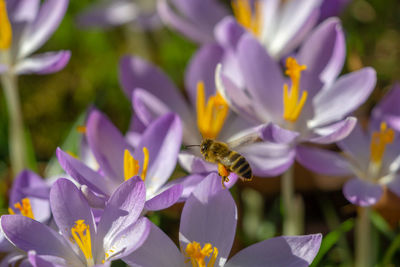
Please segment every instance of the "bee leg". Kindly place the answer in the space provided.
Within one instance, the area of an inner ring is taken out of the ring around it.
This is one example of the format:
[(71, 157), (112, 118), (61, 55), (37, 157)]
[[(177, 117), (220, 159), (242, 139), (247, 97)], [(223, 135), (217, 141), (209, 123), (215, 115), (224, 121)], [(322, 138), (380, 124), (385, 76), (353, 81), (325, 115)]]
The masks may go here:
[(225, 166), (219, 163), (218, 166), (218, 173), (221, 177), (222, 178), (221, 181), (223, 189), (227, 188), (225, 186), (226, 181), (227, 182), (229, 182), (229, 178), (228, 177), (230, 173)]

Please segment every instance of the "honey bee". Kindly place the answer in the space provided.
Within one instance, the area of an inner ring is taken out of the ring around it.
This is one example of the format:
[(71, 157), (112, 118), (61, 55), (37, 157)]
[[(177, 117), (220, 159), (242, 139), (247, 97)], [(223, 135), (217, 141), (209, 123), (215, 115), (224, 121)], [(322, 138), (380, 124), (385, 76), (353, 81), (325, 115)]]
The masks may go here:
[(230, 171), (236, 174), (245, 181), (251, 181), (253, 177), (252, 171), (250, 165), (247, 161), (242, 155), (235, 151), (230, 149), (226, 143), (210, 139), (204, 139), (200, 145), (200, 151), (206, 161), (222, 165), (228, 173), (223, 173), (219, 172), (222, 178), (222, 184), (224, 188), (224, 183), (229, 181), (228, 176)]

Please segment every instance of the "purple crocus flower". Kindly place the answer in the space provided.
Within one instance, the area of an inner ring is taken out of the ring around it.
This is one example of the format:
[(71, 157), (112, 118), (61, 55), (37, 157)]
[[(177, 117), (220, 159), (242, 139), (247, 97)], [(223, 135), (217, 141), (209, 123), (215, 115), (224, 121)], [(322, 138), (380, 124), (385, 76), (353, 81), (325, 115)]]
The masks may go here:
[(56, 72), (64, 68), (70, 58), (70, 51), (48, 52), (31, 56), (31, 54), (38, 50), (50, 37), (58, 27), (66, 11), (69, 1), (67, 0), (46, 0), (41, 5), (41, 1), (13, 0), (4, 1), (0, 0), (0, 15), (1, 19), (0, 34), (0, 73), (9, 72), (16, 74), (46, 74)]
[(308, 266), (317, 254), (321, 241), (321, 234), (298, 236), (276, 237), (253, 245), (239, 252), (228, 260), (236, 231), (237, 217), (237, 207), (228, 190), (221, 188), (217, 174), (210, 174), (197, 186), (186, 202), (182, 212), (179, 233), (180, 250), (178, 249), (171, 239), (152, 223), (150, 234), (142, 246), (123, 260), (132, 266), (158, 266), (162, 267), (177, 266), (188, 266), (188, 262), (193, 266), (207, 266), (211, 267), (222, 266), (244, 266), (248, 267), (259, 266)]
[(400, 98), (400, 84), (396, 82), (391, 89), (384, 97), (377, 106), (373, 109), (372, 116), (375, 120), (379, 120), (384, 121), (388, 124), (388, 126), (400, 132), (400, 106), (398, 105)]
[(175, 115), (170, 113), (163, 116), (151, 123), (142, 134), (137, 146), (133, 149), (115, 126), (99, 111), (93, 110), (89, 116), (86, 129), (86, 133), (88, 144), (99, 166), (99, 170), (92, 169), (84, 163), (59, 149), (56, 151), (59, 161), (64, 170), (81, 185), (85, 185), (82, 189), (92, 206), (100, 208), (104, 205), (104, 201), (108, 199), (120, 184), (134, 176), (140, 174), (145, 183), (146, 189), (146, 210), (159, 210), (169, 207), (179, 199), (182, 193), (182, 185), (178, 184), (170, 185), (166, 183), (175, 168), (181, 143), (182, 133), (180, 119)]
[(156, 12), (156, 0), (101, 0), (89, 7), (78, 16), (78, 23), (83, 26), (104, 28), (109, 27), (118, 26), (134, 22), (138, 24), (141, 28), (150, 29), (161, 26), (160, 18)]
[[(366, 68), (338, 77), (345, 58), (345, 47), (344, 38), (340, 23), (337, 19), (332, 18), (326, 21), (314, 30), (312, 34), (307, 38), (294, 58), (290, 57), (286, 60), (287, 74), (290, 80), (282, 75), (280, 65), (272, 59), (259, 42), (250, 34), (243, 35), (238, 42), (236, 54), (239, 68), (243, 77), (244, 86), (240, 86), (233, 81), (221, 70), (217, 76), (217, 86), (229, 103), (231, 108), (248, 119), (266, 125), (260, 131), (264, 141), (274, 142), (277, 146), (277, 153), (285, 153), (286, 159), (281, 161), (279, 171), (283, 172), (293, 163), (296, 153), (296, 145), (302, 142), (309, 142), (323, 144), (333, 143), (342, 139), (350, 133), (356, 123), (356, 119), (347, 115), (352, 112), (368, 98), (376, 83), (376, 72), (371, 68)], [(252, 156), (270, 152), (257, 143), (239, 150), (252, 162)], [(258, 161), (256, 168), (267, 171), (264, 166), (268, 160), (269, 155), (265, 154), (264, 161)]]
[(399, 96), (396, 86), (374, 109), (372, 113), (373, 114), (367, 132), (363, 131), (362, 127), (359, 123), (347, 138), (340, 141), (338, 145), (344, 152), (340, 153), (314, 148), (307, 148), (301, 145), (297, 150), (298, 153), (297, 158), (306, 167), (316, 172), (336, 176), (352, 176), (353, 178), (346, 182), (343, 188), (343, 192), (346, 198), (352, 203), (361, 206), (369, 206), (378, 202), (383, 193), (382, 186), (386, 186), (397, 195), (400, 196), (400, 139), (399, 134), (392, 129), (385, 119), (390, 118), (391, 113), (385, 115), (384, 111), (391, 111), (397, 108)]
[(51, 207), (59, 232), (35, 220), (19, 215), (3, 215), (0, 221), (1, 227), (7, 239), (16, 246), (25, 251), (34, 251), (45, 260), (57, 265), (66, 266), (91, 266), (104, 264), (128, 255), (138, 248), (145, 241), (150, 229), (150, 225), (148, 219), (139, 216), (144, 208), (146, 190), (143, 181), (137, 176), (122, 183), (110, 198), (105, 207), (99, 223), (96, 226), (92, 211), (84, 196), (72, 182), (66, 179), (59, 179), (53, 186), (50, 193), (50, 199)]

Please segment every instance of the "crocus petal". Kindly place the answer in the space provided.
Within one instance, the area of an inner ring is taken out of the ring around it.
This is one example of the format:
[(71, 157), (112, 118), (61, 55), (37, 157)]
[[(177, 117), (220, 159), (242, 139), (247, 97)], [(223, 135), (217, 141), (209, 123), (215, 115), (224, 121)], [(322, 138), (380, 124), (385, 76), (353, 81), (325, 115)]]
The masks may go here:
[(187, 172), (192, 173), (205, 173), (215, 171), (217, 171), (217, 166), (214, 164), (207, 162), (198, 156), (192, 154), (187, 152), (181, 152), (178, 157), (179, 163)]
[(29, 170), (24, 170), (18, 174), (13, 183), (10, 193), (10, 203), (13, 204), (19, 201), (23, 198), (28, 196), (33, 197), (39, 198), (48, 199), (49, 193), (50, 188), (49, 187), (42, 178), (35, 173)]
[[(270, 53), (278, 58), (284, 54), (281, 51), (288, 43), (304, 26), (308, 21), (309, 16), (312, 14), (315, 9), (317, 9), (320, 1), (318, 0), (300, 0), (296, 1), (291, 1), (284, 4), (280, 19), (279, 25), (277, 25), (276, 33), (268, 46), (268, 49)], [(295, 45), (291, 44), (292, 48)], [(301, 40), (298, 40), (300, 44)]]
[(210, 95), (215, 94), (215, 69), (218, 63), (221, 62), (224, 52), (222, 47), (217, 44), (206, 44), (199, 49), (194, 55), (190, 61), (185, 75), (185, 86), (189, 97), (193, 106), (196, 106), (197, 92), (197, 83), (200, 81), (204, 82), (206, 100)]
[(270, 116), (277, 117), (282, 117), (283, 111), (283, 77), (279, 65), (268, 55), (266, 51), (261, 45), (258, 40), (254, 38), (251, 34), (246, 34), (241, 39), (238, 45), (238, 54), (239, 66), (243, 74), (247, 88), (254, 101), (253, 105), (257, 105), (257, 109), (264, 110), (266, 119), (270, 118)]
[(9, 17), (9, 19), (13, 22), (29, 22), (33, 21), (36, 17), (40, 6), (40, 0), (21, 0), (19, 1), (7, 1), (7, 10)]
[(145, 202), (145, 209), (148, 210), (153, 211), (165, 209), (171, 206), (177, 202), (180, 198), (182, 194), (183, 190), (183, 186), (181, 184), (177, 184), (173, 186), (164, 190), (159, 193), (158, 193), (153, 197)]
[(122, 229), (116, 228), (117, 232), (116, 234), (111, 236), (107, 236), (105, 242), (104, 246), (103, 251), (97, 251), (98, 262), (101, 262), (101, 260), (104, 256), (104, 252), (111, 254), (111, 253), (115, 253), (115, 256), (111, 256), (107, 260), (109, 261), (119, 259), (123, 257), (127, 256), (133, 252), (143, 244), (148, 236), (150, 231), (150, 222), (147, 218), (143, 217), (131, 224), (126, 226)]
[(363, 129), (359, 122), (357, 123), (352, 131), (345, 139), (341, 140), (337, 143), (340, 148), (344, 151), (360, 161), (365, 162), (369, 162), (370, 150), (370, 142), (369, 138)]
[(41, 223), (21, 215), (3, 215), (0, 220), (1, 227), (8, 240), (17, 247), (25, 251), (34, 250), (39, 254), (55, 256), (68, 259), (69, 263), (73, 265), (75, 264), (80, 265), (81, 263), (78, 257), (73, 252), (66, 240), (57, 232), (49, 227)]
[(41, 54), (37, 54), (28, 58), (26, 58), (16, 64), (15, 69), (16, 74), (29, 74), (33, 73), (40, 74), (48, 74), (52, 73), (57, 72), (63, 69), (69, 61), (72, 52), (63, 50), (56, 52), (49, 52)]
[(320, 234), (313, 234), (315, 235), (297, 236), (285, 236), (277, 237), (257, 243), (242, 250), (232, 257), (225, 266), (230, 267), (249, 266), (247, 267), (259, 266), (272, 267), (276, 266), (299, 267), (303, 266), (305, 267), (310, 265), (317, 254), (321, 245), (322, 235)]
[(91, 27), (98, 27), (102, 28), (110, 26), (116, 26), (124, 24), (133, 21), (137, 16), (138, 12), (139, 12), (135, 3), (131, 1), (127, 0), (114, 0), (112, 1), (103, 1), (88, 8), (78, 15), (77, 21), (79, 25)]
[(87, 166), (82, 162), (66, 153), (59, 148), (58, 147), (56, 154), (59, 162), (64, 171), (68, 174), (79, 183), (87, 185), (89, 188), (99, 194), (103, 194), (107, 196), (110, 196), (119, 183), (115, 182), (111, 179), (107, 179), (103, 176), (98, 173)]
[(370, 183), (357, 178), (353, 178), (344, 184), (343, 191), (344, 195), (348, 201), (356, 205), (361, 206), (369, 206), (373, 205), (378, 202), (382, 195), (383, 191), (380, 185)]
[(235, 50), (240, 38), (246, 31), (237, 21), (234, 17), (230, 16), (227, 16), (219, 22), (216, 26), (214, 30), (214, 34), (219, 44), (221, 44), (224, 48), (228, 48), (233, 49)]
[(154, 266), (161, 267), (185, 267), (184, 260), (185, 260), (182, 254), (173, 242), (165, 233), (152, 223), (150, 223), (150, 233), (143, 245), (135, 251), (122, 259), (124, 261), (131, 266), (138, 267)]
[(335, 176), (342, 176), (349, 175), (352, 173), (346, 160), (338, 153), (330, 151), (317, 148), (301, 146), (296, 146), (296, 160), (304, 166), (312, 171), (317, 173)]
[[(132, 177), (120, 185), (111, 197), (104, 210), (104, 212), (98, 225), (98, 230), (97, 237), (101, 240), (104, 238), (106, 245), (111, 248), (113, 244), (107, 242), (111, 241), (118, 237), (121, 232), (127, 227), (136, 222), (144, 208), (146, 190), (143, 181), (138, 177)], [(97, 246), (95, 251), (100, 252), (103, 248), (103, 244), (100, 242), (95, 245)]]
[(143, 134), (139, 143), (132, 156), (142, 164), (144, 156), (143, 153), (143, 148), (146, 147), (149, 154), (149, 158), (148, 169), (145, 181), (146, 187), (153, 192), (157, 191), (166, 181), (170, 176), (175, 168), (182, 140), (182, 126), (179, 118), (176, 114), (169, 113), (155, 120), (146, 130)]
[(330, 84), (339, 74), (342, 69), (344, 63), (346, 50), (345, 45), (344, 35), (341, 27), (340, 22), (336, 17), (325, 21), (316, 29), (304, 43), (301, 48), (297, 57), (300, 64), (306, 65), (307, 69), (302, 73), (300, 89), (301, 88), (308, 91), (308, 98), (310, 99), (322, 88), (324, 84)]
[(29, 251), (28, 254), (28, 258), (30, 265), (31, 263), (33, 267), (54, 267), (67, 266), (68, 264), (65, 260), (59, 257), (49, 256), (41, 256), (37, 255), (36, 251)]
[(344, 120), (335, 123), (330, 125), (313, 129), (316, 136), (316, 137), (309, 138), (308, 140), (315, 143), (326, 144), (333, 143), (341, 140), (348, 136), (352, 131), (357, 123), (357, 119), (353, 117), (349, 117)]
[(223, 265), (229, 255), (235, 234), (237, 218), (237, 211), (235, 203), (228, 190), (221, 190), (221, 186), (218, 178), (216, 174), (211, 174), (198, 185), (186, 202), (181, 215), (180, 232), (179, 238), (181, 245), (181, 249), (184, 251), (188, 243), (195, 241), (203, 245), (209, 243), (218, 248), (218, 257), (216, 261)]
[(206, 177), (204, 174), (192, 174), (187, 176), (176, 179), (166, 184), (166, 188), (167, 187), (173, 186), (179, 184), (183, 187), (181, 196), (179, 200), (177, 200), (181, 202), (186, 201), (189, 196), (200, 182)]
[(132, 105), (135, 112), (138, 117), (142, 123), (147, 126), (154, 120), (159, 117), (171, 111), (169, 107), (164, 103), (160, 99), (149, 92), (143, 89), (137, 88), (132, 94)]
[(400, 108), (398, 104), (400, 97), (400, 83), (396, 83), (377, 105), (373, 108), (372, 115), (375, 121), (384, 121), (388, 123), (390, 127), (397, 129), (395, 130), (400, 130)]
[(92, 236), (95, 236), (96, 228), (93, 215), (85, 198), (78, 188), (69, 180), (61, 178), (54, 183), (50, 192), (50, 202), (54, 219), (60, 231), (66, 239), (72, 238), (71, 231), (77, 220), (84, 220), (84, 223), (88, 225)]
[(89, 145), (101, 169), (105, 174), (109, 178), (117, 181), (122, 182), (124, 178), (124, 153), (125, 149), (130, 149), (128, 144), (120, 132), (108, 119), (104, 114), (97, 110), (93, 110), (89, 116), (87, 124), (87, 137)]
[(285, 144), (280, 144), (263, 142), (247, 145), (237, 150), (246, 158), (250, 165), (255, 176), (266, 177), (274, 176), (282, 174), (284, 172), (293, 164), (295, 155), (295, 150), (289, 146)]
[(282, 128), (278, 125), (273, 123), (269, 123), (261, 129), (261, 138), (265, 141), (267, 141), (277, 143), (288, 144), (292, 142), (299, 136), (299, 132), (292, 131)]
[(21, 48), (19, 52), (19, 57), (24, 57), (30, 54), (35, 51), (43, 45), (49, 38), (58, 27), (67, 9), (69, 1), (67, 0), (46, 0), (41, 6), (38, 14), (35, 20), (28, 27), (21, 43), (22, 44)]
[(319, 21), (322, 21), (329, 17), (335, 16), (339, 16), (340, 14), (343, 10), (351, 1), (352, 0), (337, 0), (333, 1), (329, 0), (323, 0), (320, 9), (320, 16)]
[(348, 114), (352, 112), (363, 103), (364, 103), (371, 93), (376, 83), (376, 73), (374, 69), (367, 67), (355, 72), (344, 75), (333, 84), (331, 88), (320, 91), (313, 99), (314, 113), (314, 118), (308, 122), (308, 126), (313, 128), (321, 125), (325, 125), (341, 119)]
[(145, 60), (136, 57), (124, 56), (120, 62), (120, 68), (119, 79), (126, 95), (131, 98), (133, 91), (137, 88), (142, 88), (149, 91), (152, 94), (156, 96), (160, 99), (173, 111), (179, 114), (184, 122), (190, 122), (193, 117), (191, 110), (188, 107), (182, 95), (169, 78), (158, 68)]

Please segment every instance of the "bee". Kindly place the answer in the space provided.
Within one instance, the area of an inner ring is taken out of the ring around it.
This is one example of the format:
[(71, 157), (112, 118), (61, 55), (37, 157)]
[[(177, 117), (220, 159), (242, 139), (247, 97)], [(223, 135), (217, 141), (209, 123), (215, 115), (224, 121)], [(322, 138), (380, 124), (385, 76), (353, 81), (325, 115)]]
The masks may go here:
[[(219, 173), (222, 178), (222, 186), (225, 187), (224, 183), (229, 181), (228, 176), (231, 171), (236, 174), (245, 181), (251, 181), (253, 177), (252, 171), (250, 165), (244, 156), (233, 150), (226, 143), (210, 139), (204, 139), (199, 146), (200, 146), (200, 152), (203, 156), (205, 160), (209, 162), (219, 164)], [(220, 169), (221, 166), (225, 168), (225, 170)]]

